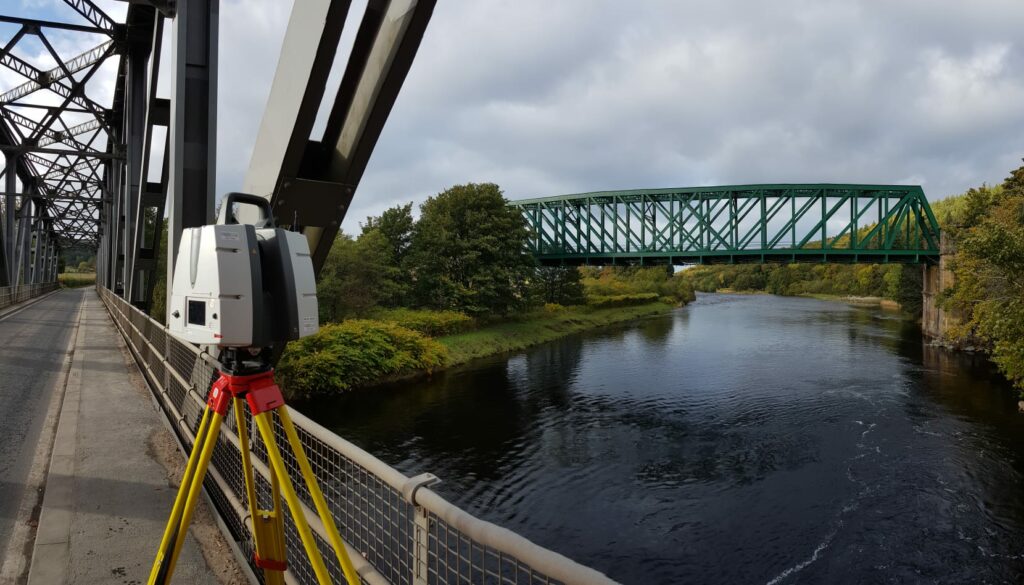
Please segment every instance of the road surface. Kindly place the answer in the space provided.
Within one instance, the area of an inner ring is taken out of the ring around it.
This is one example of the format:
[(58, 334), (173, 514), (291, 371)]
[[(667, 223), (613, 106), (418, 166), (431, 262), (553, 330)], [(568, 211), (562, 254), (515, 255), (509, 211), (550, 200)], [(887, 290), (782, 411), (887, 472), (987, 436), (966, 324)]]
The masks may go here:
[(0, 555), (6, 550), (38, 444), (42, 440), (43, 422), (68, 350), (69, 335), (73, 331), (84, 289), (59, 291), (39, 301), (29, 301), (30, 306), (0, 316)]

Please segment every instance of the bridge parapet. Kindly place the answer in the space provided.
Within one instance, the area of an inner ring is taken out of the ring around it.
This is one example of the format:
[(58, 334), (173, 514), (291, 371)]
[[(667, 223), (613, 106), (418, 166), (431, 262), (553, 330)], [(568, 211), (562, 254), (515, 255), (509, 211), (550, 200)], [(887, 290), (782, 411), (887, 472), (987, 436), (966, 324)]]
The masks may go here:
[(920, 186), (829, 184), (767, 184), (751, 185), (598, 192), (514, 201), (509, 204), (520, 209), (532, 233), (530, 250), (542, 264), (686, 264), (793, 262), (935, 263), (939, 255), (939, 226)]

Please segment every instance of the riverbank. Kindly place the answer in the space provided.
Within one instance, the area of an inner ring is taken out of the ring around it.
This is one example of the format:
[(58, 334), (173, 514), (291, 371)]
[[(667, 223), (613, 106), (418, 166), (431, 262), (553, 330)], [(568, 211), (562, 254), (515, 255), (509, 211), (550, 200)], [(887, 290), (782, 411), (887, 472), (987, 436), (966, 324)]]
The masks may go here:
[(520, 350), (542, 343), (580, 332), (666, 313), (673, 309), (671, 304), (655, 302), (637, 306), (596, 309), (585, 307), (564, 307), (556, 311), (538, 310), (511, 321), (507, 321), (485, 326), (476, 330), (435, 338), (450, 351), (447, 367), (462, 365), (472, 360)]
[[(782, 296), (793, 296), (821, 300), (841, 302), (855, 306), (870, 307), (876, 306), (885, 310), (896, 311), (900, 311), (902, 308), (898, 302), (879, 296), (867, 296), (813, 293), (802, 293), (794, 295), (779, 295)], [(721, 288), (714, 292), (718, 293), (740, 295), (767, 295), (774, 294), (767, 291), (761, 290), (734, 290), (730, 288)]]
[(901, 310), (901, 305), (895, 301), (877, 296), (836, 295), (830, 294), (804, 293), (796, 296), (821, 300), (836, 301), (858, 306), (877, 306), (886, 310), (897, 311)]
[(392, 322), (376, 320), (351, 320), (324, 326), (318, 334), (290, 344), (277, 366), (278, 380), (289, 399), (301, 400), (379, 386), (384, 384), (417, 379), (478, 359), (520, 350), (572, 334), (667, 313), (678, 305), (656, 301), (631, 306), (598, 308), (588, 305), (567, 307), (551, 305), (499, 321), (482, 324), (469, 331), (433, 336)]

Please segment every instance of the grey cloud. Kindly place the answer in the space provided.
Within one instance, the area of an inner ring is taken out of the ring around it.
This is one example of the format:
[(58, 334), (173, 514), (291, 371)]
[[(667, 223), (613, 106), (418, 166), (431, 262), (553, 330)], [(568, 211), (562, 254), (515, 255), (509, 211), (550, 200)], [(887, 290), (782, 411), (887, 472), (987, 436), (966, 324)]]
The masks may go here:
[[(1024, 4), (1016, 0), (904, 0), (881, 2), (873, 0), (724, 0), (713, 2), (578, 0), (440, 0), (416, 61), (373, 156), (344, 227), (351, 232), (365, 216), (409, 200), (418, 201), (451, 185), (468, 181), (496, 181), (512, 199), (602, 189), (788, 181), (917, 182), (934, 200), (981, 183), (999, 182), (1024, 154)], [(291, 3), (274, 0), (222, 0), (218, 191), (240, 188), (276, 62)], [(356, 2), (351, 15), (360, 15), (365, 2)]]

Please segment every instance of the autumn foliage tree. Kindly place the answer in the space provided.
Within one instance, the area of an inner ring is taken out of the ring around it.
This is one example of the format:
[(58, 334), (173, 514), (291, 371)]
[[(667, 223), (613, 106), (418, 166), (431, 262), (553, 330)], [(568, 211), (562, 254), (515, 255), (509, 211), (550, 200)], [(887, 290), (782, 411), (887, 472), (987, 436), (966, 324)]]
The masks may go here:
[(952, 262), (956, 283), (945, 295), (945, 306), (959, 311), (966, 318), (951, 334), (959, 337), (979, 339), (989, 347), (992, 359), (1024, 395), (1024, 167), (1020, 167), (998, 188), (973, 189), (967, 194), (963, 214), (951, 229), (958, 248)]

